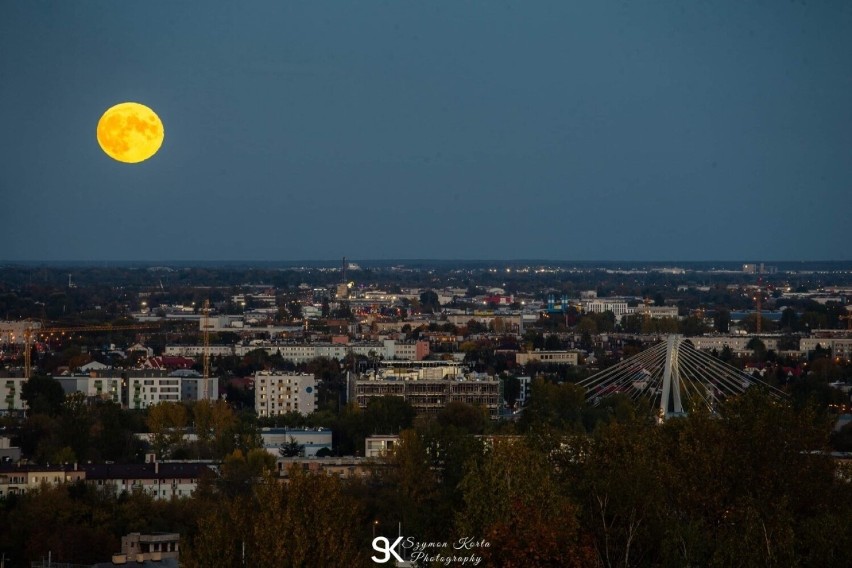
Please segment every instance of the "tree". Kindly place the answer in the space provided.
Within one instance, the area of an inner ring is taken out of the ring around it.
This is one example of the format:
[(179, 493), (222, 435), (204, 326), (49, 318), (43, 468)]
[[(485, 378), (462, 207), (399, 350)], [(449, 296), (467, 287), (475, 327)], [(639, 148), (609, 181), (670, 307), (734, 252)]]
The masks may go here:
[(521, 422), (521, 426), (527, 430), (535, 430), (543, 428), (551, 428), (571, 432), (583, 430), (582, 417), (585, 399), (585, 389), (569, 383), (558, 384), (539, 378), (532, 380), (530, 399), (525, 408)]
[(793, 309), (788, 307), (782, 311), (779, 327), (783, 330), (789, 332), (798, 330), (799, 326), (799, 319), (796, 313)]
[(436, 418), (439, 425), (443, 427), (453, 427), (463, 432), (471, 434), (482, 434), (487, 426), (489, 418), (487, 410), (483, 407), (476, 407), (466, 403), (458, 401), (450, 401), (446, 406), (439, 411)]
[[(435, 462), (430, 454), (430, 448), (427, 441), (416, 430), (408, 429), (401, 432), (399, 440), (393, 449), (377, 463), (373, 471), (370, 485), (371, 491), (376, 493), (376, 499), (372, 509), (375, 518), (381, 518), (383, 524), (394, 526), (400, 523), (412, 534), (416, 534), (431, 538), (437, 538), (441, 533), (441, 524), (446, 518), (446, 504), (441, 500), (439, 475), (434, 466)], [(442, 520), (436, 518), (444, 516)]]
[(370, 400), (364, 413), (365, 424), (369, 433), (378, 434), (395, 434), (411, 426), (416, 413), (409, 403), (401, 397), (393, 396), (384, 396)]
[(714, 327), (717, 332), (722, 333), (728, 333), (730, 325), (730, 312), (726, 310), (718, 310), (714, 315)]
[(512, 408), (520, 395), (521, 385), (519, 379), (514, 376), (509, 376), (503, 379), (504, 383), (503, 389), (504, 399), (508, 407)]
[(295, 457), (301, 455), (304, 449), (304, 445), (297, 442), (293, 436), (289, 436), (289, 441), (281, 444), (279, 448), (279, 455), (282, 457)]
[(162, 457), (167, 455), (183, 443), (185, 433), (188, 422), (188, 414), (185, 406), (176, 402), (161, 402), (148, 408), (147, 424), (152, 437), (152, 446), (158, 456)]
[(563, 347), (563, 345), (559, 338), (557, 334), (550, 334), (546, 337), (544, 346), (546, 350), (561, 350)]
[(480, 536), (491, 545), (478, 550), (485, 565), (503, 567), (538, 566), (567, 566), (582, 567), (594, 565), (594, 554), (579, 525), (575, 506), (561, 489), (553, 473), (554, 469), (542, 452), (533, 449), (521, 441), (509, 441), (496, 439), (482, 463), (473, 462), (461, 484), (463, 493), (464, 507), (457, 517), (456, 524), (459, 534)]
[(44, 414), (50, 416), (56, 416), (60, 413), (65, 396), (64, 390), (58, 381), (50, 377), (42, 375), (35, 375), (23, 383), (21, 390), (21, 397), (26, 403), (31, 414)]
[(264, 476), (246, 495), (220, 500), (199, 518), (199, 530), (182, 549), (181, 564), (191, 568), (221, 568), (246, 565), (258, 568), (292, 568), (304, 566), (361, 566), (366, 564), (365, 553), (368, 549), (357, 536), (358, 532), (352, 528), (361, 525), (359, 504), (346, 494), (341, 479), (323, 474), (313, 475), (293, 466), (288, 473), (288, 484), (283, 484), (271, 476)]
[(424, 312), (433, 313), (440, 311), (440, 305), (437, 293), (431, 290), (426, 290), (419, 295), (421, 308)]
[(753, 351), (755, 359), (759, 361), (764, 361), (767, 353), (765, 344), (759, 337), (754, 337), (746, 344), (746, 348)]

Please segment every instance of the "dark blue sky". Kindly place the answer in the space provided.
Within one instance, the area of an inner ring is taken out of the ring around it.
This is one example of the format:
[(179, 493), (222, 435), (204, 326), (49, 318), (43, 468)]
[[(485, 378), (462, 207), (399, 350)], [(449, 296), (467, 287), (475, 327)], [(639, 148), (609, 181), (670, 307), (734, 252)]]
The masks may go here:
[[(0, 0), (0, 260), (249, 260), (429, 258), (468, 259), (849, 260), (852, 207), (852, 1), (730, 1), (294, 2), (279, 0), (259, 2), (28, 2)], [(114, 162), (101, 152), (94, 134), (104, 109), (127, 99), (151, 106), (164, 121), (166, 140), (157, 156), (136, 166)]]

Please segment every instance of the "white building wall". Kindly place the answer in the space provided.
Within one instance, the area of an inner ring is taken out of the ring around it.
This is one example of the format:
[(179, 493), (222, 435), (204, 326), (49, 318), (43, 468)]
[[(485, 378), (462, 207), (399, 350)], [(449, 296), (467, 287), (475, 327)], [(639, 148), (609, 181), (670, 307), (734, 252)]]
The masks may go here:
[(255, 410), (259, 416), (272, 416), (289, 412), (297, 412), (303, 415), (308, 415), (316, 409), (316, 381), (313, 375), (285, 374), (276, 375), (267, 373), (256, 373), (255, 378)]
[(5, 411), (17, 411), (25, 409), (25, 404), (21, 397), (22, 387), (26, 379), (22, 378), (0, 378), (0, 412)]
[(833, 356), (844, 359), (848, 359), (852, 358), (852, 338), (803, 338), (800, 342), (800, 350), (805, 353), (814, 351), (818, 345), (823, 349), (831, 349)]

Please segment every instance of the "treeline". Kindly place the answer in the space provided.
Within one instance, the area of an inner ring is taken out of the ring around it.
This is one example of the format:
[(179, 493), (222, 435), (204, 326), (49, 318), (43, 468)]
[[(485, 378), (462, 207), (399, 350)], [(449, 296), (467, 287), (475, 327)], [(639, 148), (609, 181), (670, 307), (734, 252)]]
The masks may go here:
[(139, 530), (169, 530), (182, 534), (182, 564), (191, 567), (370, 566), (373, 536), (410, 536), (414, 542), (448, 543), (429, 552), (430, 556), (459, 555), (452, 546), (464, 537), (481, 544), (464, 552), (482, 557), (480, 566), (815, 566), (852, 566), (852, 470), (842, 468), (825, 452), (829, 430), (828, 418), (812, 409), (770, 399), (754, 390), (722, 405), (718, 417), (698, 412), (657, 425), (624, 400), (601, 411), (608, 415), (587, 434), (583, 414), (563, 413), (560, 404), (538, 408), (511, 436), (480, 435), (485, 425), (478, 410), (461, 405), (429, 418), (417, 417), (401, 433), (399, 446), (386, 459), (373, 462), (364, 475), (345, 479), (291, 469), (284, 484), (275, 476), (273, 459), (260, 450), (236, 450), (225, 459), (219, 479), (205, 480), (193, 497), (155, 503), (143, 495), (110, 496), (80, 485), (44, 488), (0, 502), (0, 546), (18, 567), (51, 551), (62, 561), (89, 562), (115, 548), (122, 533)]

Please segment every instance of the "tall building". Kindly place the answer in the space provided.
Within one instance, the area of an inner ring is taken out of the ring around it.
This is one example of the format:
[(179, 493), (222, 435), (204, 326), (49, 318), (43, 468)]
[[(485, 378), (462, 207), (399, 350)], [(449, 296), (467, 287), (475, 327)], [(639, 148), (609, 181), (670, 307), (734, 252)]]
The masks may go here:
[(293, 412), (297, 412), (303, 415), (307, 415), (313, 412), (317, 407), (316, 392), (316, 380), (313, 375), (303, 374), (274, 374), (266, 372), (260, 372), (255, 375), (255, 410), (259, 416), (271, 416)]

